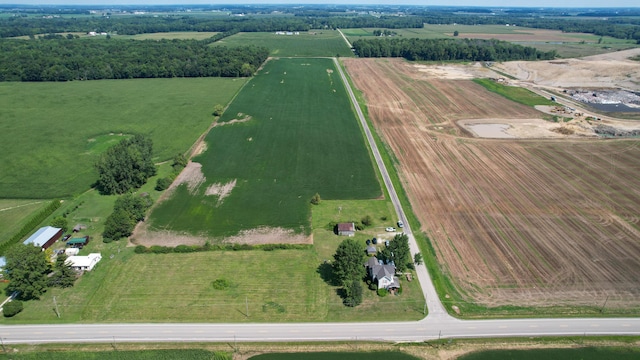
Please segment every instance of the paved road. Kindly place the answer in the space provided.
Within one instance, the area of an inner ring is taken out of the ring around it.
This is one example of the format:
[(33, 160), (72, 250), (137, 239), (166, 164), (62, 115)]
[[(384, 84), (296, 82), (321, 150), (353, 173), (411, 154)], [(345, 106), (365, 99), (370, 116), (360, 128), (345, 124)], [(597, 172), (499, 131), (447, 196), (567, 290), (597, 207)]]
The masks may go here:
[(627, 335), (640, 335), (640, 319), (543, 319), (487, 320), (471, 321), (427, 319), (415, 322), (367, 323), (303, 323), (281, 324), (97, 324), (0, 326), (0, 336), (4, 344), (44, 343), (147, 342), (268, 342), (291, 341), (422, 341), (443, 338), (454, 338), (559, 335), (602, 335), (606, 334)]
[[(440, 301), (424, 266), (418, 266), (417, 275), (426, 296), (429, 314), (424, 320), (412, 322), (354, 323), (302, 323), (280, 324), (89, 324), (0, 326), (0, 338), (3, 344), (38, 343), (80, 343), (99, 342), (110, 343), (127, 342), (222, 342), (333, 341), (365, 340), (370, 341), (423, 341), (444, 338), (499, 337), (513, 336), (594, 335), (640, 335), (640, 318), (590, 319), (522, 319), (500, 320), (458, 320), (448, 315)], [(350, 86), (346, 86), (362, 124), (398, 216), (405, 224), (405, 231), (409, 235), (412, 254), (419, 251), (397, 196), (373, 138)], [(345, 75), (334, 58), (343, 81), (347, 84)]]

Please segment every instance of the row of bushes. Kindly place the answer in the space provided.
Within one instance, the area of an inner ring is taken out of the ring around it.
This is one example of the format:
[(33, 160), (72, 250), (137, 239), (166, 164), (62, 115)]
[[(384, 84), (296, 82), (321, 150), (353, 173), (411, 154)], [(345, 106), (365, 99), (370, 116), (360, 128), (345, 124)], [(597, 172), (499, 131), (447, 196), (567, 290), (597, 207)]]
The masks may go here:
[(180, 245), (173, 247), (155, 245), (148, 247), (141, 245), (136, 246), (134, 251), (138, 254), (151, 253), (159, 254), (176, 253), (186, 253), (210, 251), (240, 251), (257, 250), (268, 251), (281, 250), (296, 249), (300, 250), (309, 249), (312, 245), (304, 244), (261, 244), (257, 245), (243, 244), (211, 244), (207, 242), (203, 245)]
[(61, 204), (59, 200), (53, 200), (52, 202), (39, 212), (24, 225), (21, 230), (8, 240), (0, 244), (0, 255), (2, 255), (12, 246), (20, 241), (24, 237), (28, 234), (33, 231), (33, 229), (41, 223), (50, 215), (57, 209), (59, 208)]
[(156, 183), (155, 190), (160, 191), (166, 190), (172, 184), (175, 179), (180, 173), (188, 164), (188, 160), (183, 154), (179, 154), (174, 157), (172, 167), (172, 172), (166, 177), (158, 178)]

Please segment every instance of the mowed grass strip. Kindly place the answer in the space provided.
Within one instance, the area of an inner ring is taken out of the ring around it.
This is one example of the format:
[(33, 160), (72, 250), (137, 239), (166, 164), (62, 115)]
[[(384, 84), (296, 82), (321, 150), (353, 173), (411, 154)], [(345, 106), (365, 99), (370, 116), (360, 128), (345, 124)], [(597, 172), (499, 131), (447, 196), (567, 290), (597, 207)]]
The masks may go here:
[(70, 196), (88, 189), (98, 177), (93, 165), (100, 153), (129, 134), (140, 133), (150, 136), (154, 143), (155, 160), (162, 161), (186, 151), (207, 128), (213, 120), (212, 114), (214, 104), (227, 104), (245, 82), (245, 79), (195, 78), (191, 79), (159, 79), (78, 81), (62, 83), (0, 83), (0, 182), (0, 198), (48, 198)]
[(313, 30), (306, 32), (299, 32), (299, 35), (278, 35), (273, 32), (262, 32), (239, 33), (214, 43), (213, 46), (223, 45), (231, 47), (252, 45), (267, 47), (270, 51), (271, 56), (286, 57), (331, 57), (335, 56), (348, 57), (354, 56), (352, 52), (338, 31), (332, 30)]
[(508, 99), (528, 106), (543, 105), (557, 105), (557, 103), (534, 93), (524, 88), (515, 86), (508, 86), (501, 84), (489, 79), (474, 79), (473, 81), (490, 91), (498, 94)]
[[(185, 185), (180, 186), (171, 198), (157, 206), (151, 215), (149, 222), (153, 228), (213, 236), (233, 235), (243, 230), (265, 227), (280, 227), (310, 234), (310, 199), (317, 192), (324, 199), (372, 199), (381, 196), (381, 191), (367, 147), (343, 85), (331, 59), (275, 59), (268, 62), (261, 73), (251, 80), (226, 111), (219, 122), (228, 124), (213, 128), (206, 139), (208, 150), (193, 160), (201, 163), (206, 180), (194, 194), (190, 194)], [(236, 184), (230, 195), (219, 202), (217, 196), (204, 196), (205, 189), (215, 183), (223, 184), (235, 180)], [(238, 123), (230, 123), (235, 118), (248, 120)]]

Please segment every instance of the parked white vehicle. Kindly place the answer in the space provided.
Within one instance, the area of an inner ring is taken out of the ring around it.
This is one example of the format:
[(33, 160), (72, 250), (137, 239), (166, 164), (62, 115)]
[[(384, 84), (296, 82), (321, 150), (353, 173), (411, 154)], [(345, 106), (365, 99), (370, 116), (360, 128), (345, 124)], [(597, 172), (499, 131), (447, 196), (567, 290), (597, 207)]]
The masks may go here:
[(388, 227), (384, 230), (387, 232), (394, 232), (397, 230), (393, 227)]

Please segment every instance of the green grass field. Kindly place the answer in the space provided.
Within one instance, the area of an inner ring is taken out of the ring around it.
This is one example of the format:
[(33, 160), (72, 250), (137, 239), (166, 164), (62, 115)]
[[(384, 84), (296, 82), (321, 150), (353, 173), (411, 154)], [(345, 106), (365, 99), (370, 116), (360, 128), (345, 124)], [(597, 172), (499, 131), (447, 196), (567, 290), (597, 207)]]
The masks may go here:
[(300, 32), (300, 35), (277, 35), (273, 32), (267, 33), (240, 33), (224, 39), (217, 42), (211, 45), (241, 46), (252, 45), (267, 47), (271, 52), (271, 56), (278, 57), (333, 57), (337, 55), (344, 57), (354, 56), (352, 52), (338, 32), (333, 30), (313, 30), (308, 32)]
[(29, 220), (36, 213), (48, 205), (50, 201), (44, 200), (26, 200), (4, 199), (0, 199), (0, 243), (10, 238), (22, 228)]
[(528, 106), (543, 105), (557, 105), (557, 103), (534, 93), (524, 88), (513, 86), (507, 86), (488, 79), (474, 79), (473, 81), (484, 87), (488, 90), (498, 94), (508, 99)]
[(217, 34), (217, 32), (196, 32), (185, 31), (181, 32), (171, 32), (149, 33), (133, 35), (118, 35), (114, 38), (120, 39), (151, 40), (157, 40), (166, 39), (170, 40), (174, 39), (183, 40), (202, 40), (207, 39)]
[[(216, 237), (236, 234), (241, 230), (263, 227), (280, 227), (306, 233), (310, 232), (310, 199), (317, 191), (323, 199), (370, 199), (380, 197), (381, 191), (369, 153), (342, 83), (331, 59), (281, 59), (268, 62), (260, 74), (250, 81), (223, 115), (219, 122), (228, 122), (237, 117), (251, 116), (248, 121), (213, 128), (206, 139), (208, 150), (193, 160), (203, 164), (202, 170), (206, 180), (192, 196), (185, 185), (181, 185), (170, 199), (159, 205), (152, 213), (149, 221), (152, 229), (164, 229)], [(237, 182), (231, 193), (219, 204), (217, 196), (204, 196), (205, 189), (215, 183), (227, 183), (233, 180)]]
[(640, 349), (632, 347), (619, 348), (615, 347), (581, 347), (579, 348), (536, 349), (526, 350), (489, 350), (476, 352), (458, 357), (459, 360), (508, 360), (512, 359), (527, 360), (545, 359), (548, 360), (563, 360), (567, 359), (594, 360), (606, 359), (627, 360), (638, 359), (640, 356)]
[[(82, 256), (92, 252), (102, 252), (103, 258), (93, 271), (83, 275), (73, 288), (65, 289), (52, 288), (38, 301), (25, 302), (25, 310), (13, 318), (0, 318), (0, 324), (37, 323), (104, 322), (255, 322), (311, 321), (417, 320), (423, 317), (424, 299), (418, 281), (409, 282), (402, 278), (403, 292), (400, 296), (379, 297), (373, 291), (365, 290), (362, 304), (354, 309), (344, 306), (328, 274), (326, 260), (332, 260), (337, 246), (345, 238), (333, 234), (332, 230), (322, 225), (338, 219), (351, 219), (369, 215), (375, 220), (373, 226), (357, 233), (355, 239), (361, 241), (364, 251), (365, 239), (384, 234), (382, 226), (391, 225), (393, 208), (387, 200), (326, 200), (313, 207), (314, 231), (314, 246), (305, 250), (245, 251), (219, 251), (179, 254), (134, 254), (133, 249), (120, 242), (104, 243), (94, 240), (80, 252)], [(68, 217), (78, 219), (98, 219), (108, 212), (113, 197), (100, 197), (103, 209), (92, 200), (96, 192), (89, 192), (80, 197), (79, 207), (71, 212)], [(216, 290), (211, 284), (220, 278), (229, 281), (228, 289)], [(51, 308), (54, 295), (62, 315), (59, 320)], [(90, 222), (85, 233), (91, 234), (101, 222)]]
[(112, 351), (76, 351), (54, 352), (38, 352), (24, 353), (0, 354), (0, 359), (27, 360), (74, 360), (78, 359), (87, 360), (171, 360), (177, 359), (186, 360), (214, 360), (233, 359), (230, 354), (215, 353), (205, 350), (192, 349), (160, 350), (135, 350), (124, 351), (115, 349)]
[(162, 79), (79, 81), (60, 83), (0, 83), (0, 169), (0, 198), (49, 198), (70, 196), (87, 190), (98, 177), (92, 165), (102, 151), (128, 134), (141, 133), (149, 135), (154, 142), (155, 161), (167, 160), (178, 153), (185, 152), (207, 128), (213, 120), (211, 113), (215, 104), (227, 104), (245, 82), (246, 79), (194, 78), (190, 79)]

